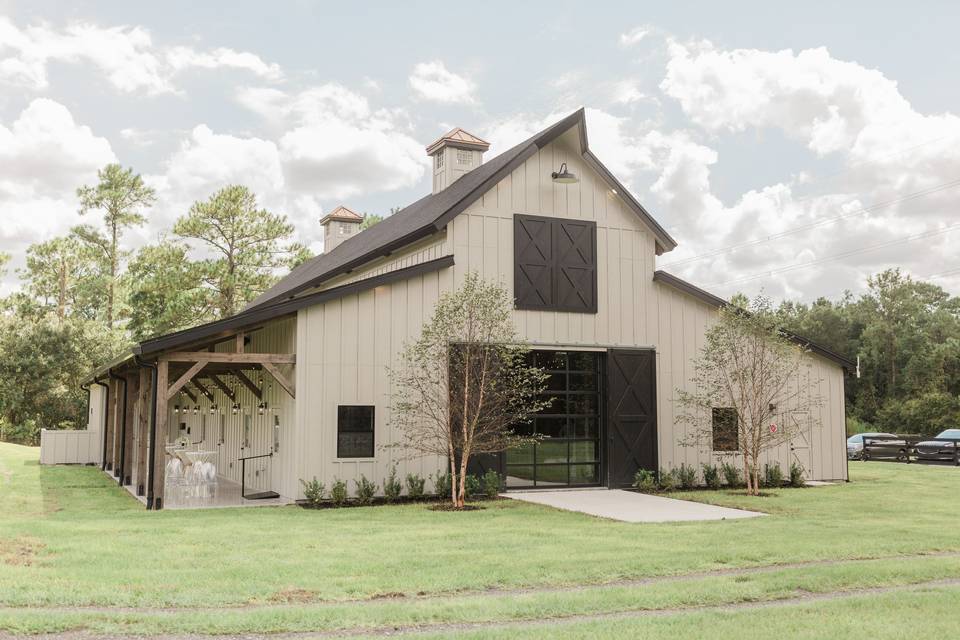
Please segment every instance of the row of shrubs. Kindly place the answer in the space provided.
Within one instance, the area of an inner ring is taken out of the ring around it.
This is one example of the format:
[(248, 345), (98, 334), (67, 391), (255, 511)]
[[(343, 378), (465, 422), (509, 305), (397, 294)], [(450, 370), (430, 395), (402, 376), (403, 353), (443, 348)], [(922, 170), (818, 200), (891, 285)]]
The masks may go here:
[[(391, 503), (399, 501), (403, 497), (404, 487), (408, 500), (419, 500), (428, 496), (426, 489), (427, 479), (433, 482), (433, 492), (428, 494), (443, 498), (451, 495), (451, 474), (447, 472), (437, 472), (435, 479), (432, 474), (425, 478), (417, 474), (407, 474), (404, 482), (400, 481), (395, 467), (382, 482), (383, 502)], [(312, 507), (328, 503), (338, 507), (346, 505), (351, 499), (347, 483), (339, 478), (335, 479), (328, 493), (326, 485), (315, 477), (309, 481), (301, 480), (306, 500)], [(483, 476), (467, 475), (465, 482), (465, 492), (468, 499), (484, 498), (489, 499), (496, 498), (501, 488), (501, 477), (495, 470), (489, 470)], [(353, 501), (360, 505), (369, 505), (373, 503), (378, 490), (378, 485), (361, 474), (360, 478), (354, 481), (355, 487)]]
[[(721, 487), (736, 488), (746, 486), (740, 467), (728, 462), (720, 464), (701, 464), (701, 484), (696, 467), (684, 463), (678, 467), (667, 470), (661, 469), (659, 474), (649, 470), (641, 469), (635, 475), (633, 486), (641, 491), (670, 491), (680, 489), (691, 489), (705, 486), (710, 489), (720, 489)], [(780, 487), (786, 485), (800, 487), (805, 484), (804, 468), (796, 463), (791, 464), (788, 475), (786, 477), (779, 463), (764, 464), (764, 471), (760, 479), (762, 487)]]

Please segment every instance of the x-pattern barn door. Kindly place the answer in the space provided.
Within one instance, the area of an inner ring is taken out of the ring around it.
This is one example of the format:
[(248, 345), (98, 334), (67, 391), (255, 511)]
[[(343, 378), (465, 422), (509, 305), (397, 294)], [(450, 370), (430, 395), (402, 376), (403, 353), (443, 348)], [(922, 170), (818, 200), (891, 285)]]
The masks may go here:
[(607, 363), (607, 475), (609, 488), (628, 486), (633, 482), (635, 473), (640, 469), (656, 471), (658, 462), (657, 450), (655, 370), (655, 351), (648, 349), (608, 350)]

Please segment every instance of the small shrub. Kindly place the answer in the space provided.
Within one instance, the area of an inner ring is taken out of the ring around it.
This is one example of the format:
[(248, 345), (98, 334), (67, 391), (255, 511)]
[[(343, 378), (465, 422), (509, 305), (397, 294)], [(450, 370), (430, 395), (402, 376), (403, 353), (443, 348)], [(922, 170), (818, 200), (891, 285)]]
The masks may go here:
[(482, 486), (481, 479), (475, 475), (467, 475), (464, 481), (465, 498), (471, 498), (480, 495)]
[(649, 492), (655, 490), (657, 486), (655, 472), (645, 469), (641, 469), (636, 472), (634, 479), (633, 487), (643, 492)]
[(740, 469), (734, 464), (730, 462), (723, 462), (720, 467), (725, 483), (728, 487), (735, 488), (740, 486), (743, 484), (743, 480)]
[(501, 475), (492, 469), (491, 469), (486, 472), (482, 478), (484, 496), (489, 499), (495, 499), (499, 495), (501, 484)]
[(768, 487), (781, 487), (783, 484), (783, 471), (778, 463), (770, 464), (768, 463), (764, 465), (763, 484)]
[(805, 485), (805, 470), (803, 466), (795, 462), (791, 464), (789, 472), (789, 484), (793, 487), (801, 487)]
[(679, 475), (676, 469), (665, 470), (661, 468), (660, 473), (660, 487), (665, 491), (673, 491), (679, 486)]
[(348, 497), (348, 490), (346, 482), (337, 478), (336, 478), (331, 488), (330, 496), (332, 501), (335, 506), (340, 507), (346, 504)]
[(370, 505), (376, 492), (376, 487), (375, 483), (367, 479), (362, 473), (360, 479), (355, 481), (356, 487), (356, 495), (358, 503), (362, 505)]
[(325, 484), (319, 481), (314, 477), (311, 481), (307, 482), (302, 479), (300, 481), (304, 489), (305, 496), (308, 503), (313, 506), (318, 506), (322, 502), (325, 492)]
[(702, 464), (702, 473), (706, 486), (711, 489), (719, 489), (721, 486), (721, 473), (717, 465), (711, 464)]
[(684, 489), (691, 489), (695, 487), (697, 483), (697, 475), (696, 468), (683, 462), (677, 470), (680, 487)]
[(451, 494), (451, 476), (449, 472), (440, 472), (438, 471), (434, 485), (435, 494), (441, 498), (449, 498)]
[(418, 474), (406, 474), (406, 484), (408, 496), (413, 499), (421, 498), (424, 494), (426, 480)]
[(387, 502), (394, 502), (401, 496), (403, 485), (397, 477), (396, 471), (396, 467), (393, 467), (388, 477), (383, 480), (383, 490), (384, 496)]

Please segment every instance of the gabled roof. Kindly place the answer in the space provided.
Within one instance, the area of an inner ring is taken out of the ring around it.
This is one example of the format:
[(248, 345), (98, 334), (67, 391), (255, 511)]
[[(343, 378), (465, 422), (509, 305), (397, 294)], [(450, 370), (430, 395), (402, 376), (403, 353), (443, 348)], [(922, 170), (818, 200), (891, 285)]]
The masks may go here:
[(461, 128), (457, 127), (447, 133), (426, 147), (427, 154), (431, 154), (445, 143), (451, 146), (464, 148), (477, 149), (481, 151), (485, 151), (489, 148), (490, 144), (478, 137), (466, 131)]
[(358, 223), (363, 221), (363, 216), (342, 205), (340, 205), (320, 220), (320, 224), (322, 225), (329, 221), (333, 220)]
[(387, 255), (409, 244), (442, 230), (451, 219), (463, 211), (500, 180), (545, 146), (572, 127), (579, 125), (581, 154), (588, 165), (592, 167), (654, 233), (658, 253), (672, 250), (677, 245), (673, 239), (589, 150), (587, 142), (584, 109), (577, 111), (526, 140), (477, 167), (440, 192), (426, 196), (373, 226), (349, 238), (332, 250), (304, 262), (247, 306), (246, 310), (273, 304), (356, 268), (376, 258)]
[[(662, 270), (655, 270), (653, 279), (689, 295), (717, 308), (728, 306), (729, 302), (694, 285), (676, 276)], [(785, 335), (794, 342), (811, 351), (840, 365), (849, 373), (857, 370), (855, 362), (827, 348), (817, 344), (803, 337), (788, 331), (782, 330)]]

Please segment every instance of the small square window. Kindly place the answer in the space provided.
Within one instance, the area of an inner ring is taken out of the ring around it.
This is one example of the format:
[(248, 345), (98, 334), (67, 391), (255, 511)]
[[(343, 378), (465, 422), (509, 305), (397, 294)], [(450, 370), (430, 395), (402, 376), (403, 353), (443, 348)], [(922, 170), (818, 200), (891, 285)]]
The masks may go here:
[(468, 166), (472, 164), (472, 154), (470, 151), (462, 150), (457, 150), (457, 161), (458, 165), (466, 165)]
[(443, 167), (443, 151), (441, 151), (435, 155), (435, 165), (436, 169), (439, 169)]
[(346, 406), (340, 405), (338, 409), (337, 442), (337, 458), (367, 458), (374, 457), (374, 406)]
[(738, 414), (735, 408), (712, 408), (712, 429), (713, 451), (735, 452), (739, 450), (738, 441)]

